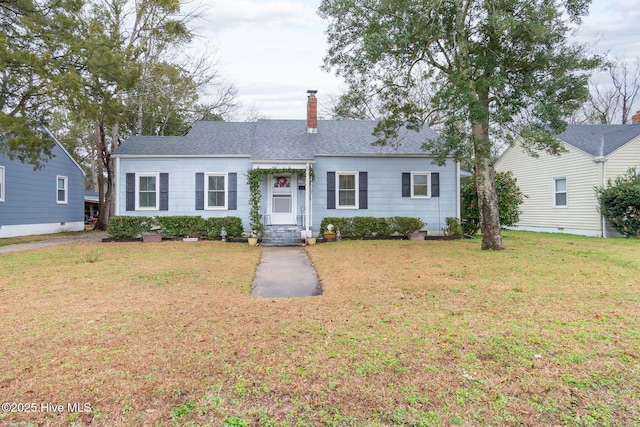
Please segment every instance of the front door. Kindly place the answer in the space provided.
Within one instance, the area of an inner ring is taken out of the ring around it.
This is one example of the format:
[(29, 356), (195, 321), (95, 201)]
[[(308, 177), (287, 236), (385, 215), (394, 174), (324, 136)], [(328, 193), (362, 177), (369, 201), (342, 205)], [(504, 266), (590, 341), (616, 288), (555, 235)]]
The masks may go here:
[(270, 224), (275, 225), (291, 225), (296, 224), (296, 191), (297, 184), (296, 179), (296, 175), (292, 174), (278, 174), (268, 176), (269, 199), (268, 208), (270, 219)]

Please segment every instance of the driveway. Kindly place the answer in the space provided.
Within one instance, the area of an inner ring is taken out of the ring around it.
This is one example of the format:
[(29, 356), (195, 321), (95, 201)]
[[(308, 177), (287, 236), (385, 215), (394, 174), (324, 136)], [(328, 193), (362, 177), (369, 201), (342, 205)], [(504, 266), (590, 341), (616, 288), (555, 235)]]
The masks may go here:
[(5, 253), (40, 248), (80, 242), (100, 242), (102, 239), (107, 237), (107, 232), (83, 232), (72, 236), (63, 237), (34, 242), (19, 244), (0, 246), (0, 253)]

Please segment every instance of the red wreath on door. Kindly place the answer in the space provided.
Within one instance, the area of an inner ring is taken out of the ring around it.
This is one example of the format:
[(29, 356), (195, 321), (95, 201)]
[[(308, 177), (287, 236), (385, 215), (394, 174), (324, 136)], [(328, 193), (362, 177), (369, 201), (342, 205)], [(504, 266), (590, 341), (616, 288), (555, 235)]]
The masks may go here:
[(288, 180), (288, 178), (284, 176), (281, 176), (276, 178), (276, 183), (277, 187), (286, 187)]

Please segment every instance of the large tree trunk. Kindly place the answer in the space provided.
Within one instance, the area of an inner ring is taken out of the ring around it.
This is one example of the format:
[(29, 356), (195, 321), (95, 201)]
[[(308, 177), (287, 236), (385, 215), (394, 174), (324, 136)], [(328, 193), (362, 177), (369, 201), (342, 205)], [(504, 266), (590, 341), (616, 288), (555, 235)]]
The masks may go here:
[(489, 130), (488, 123), (483, 121), (477, 121), (472, 124), (473, 139), (475, 155), (475, 162), (476, 184), (478, 199), (478, 206), (480, 217), (480, 227), (482, 235), (482, 241), (481, 248), (484, 250), (503, 250), (504, 248), (502, 241), (501, 229), (499, 219), (498, 199), (495, 184), (495, 171), (491, 159), (491, 144), (489, 138)]
[[(104, 124), (100, 122), (96, 121), (96, 144), (98, 159), (97, 163), (98, 167), (98, 182), (99, 187), (98, 191), (99, 195), (99, 213), (95, 228), (99, 230), (106, 230), (108, 225), (110, 204), (110, 195), (111, 197), (108, 161), (108, 150), (106, 145), (104, 129)], [(104, 172), (106, 168), (107, 172), (107, 181), (105, 184), (105, 177)]]

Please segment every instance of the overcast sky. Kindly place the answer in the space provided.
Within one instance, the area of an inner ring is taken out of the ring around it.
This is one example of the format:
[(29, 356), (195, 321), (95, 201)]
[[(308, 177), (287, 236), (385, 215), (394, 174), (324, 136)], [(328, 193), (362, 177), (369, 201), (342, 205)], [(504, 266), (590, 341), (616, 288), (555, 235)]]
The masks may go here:
[[(198, 26), (199, 44), (217, 54), (221, 62), (221, 72), (225, 79), (235, 84), (239, 91), (239, 98), (244, 105), (253, 107), (261, 116), (273, 119), (304, 119), (306, 115), (306, 89), (318, 89), (319, 108), (321, 112), (329, 107), (329, 98), (338, 96), (344, 89), (342, 82), (332, 74), (321, 70), (322, 61), (327, 49), (325, 30), (327, 24), (316, 13), (321, 0), (195, 0), (206, 14)], [(640, 10), (635, 1), (623, 0), (593, 0), (589, 16), (585, 18), (577, 41), (593, 45), (594, 52), (632, 59), (640, 56)]]

